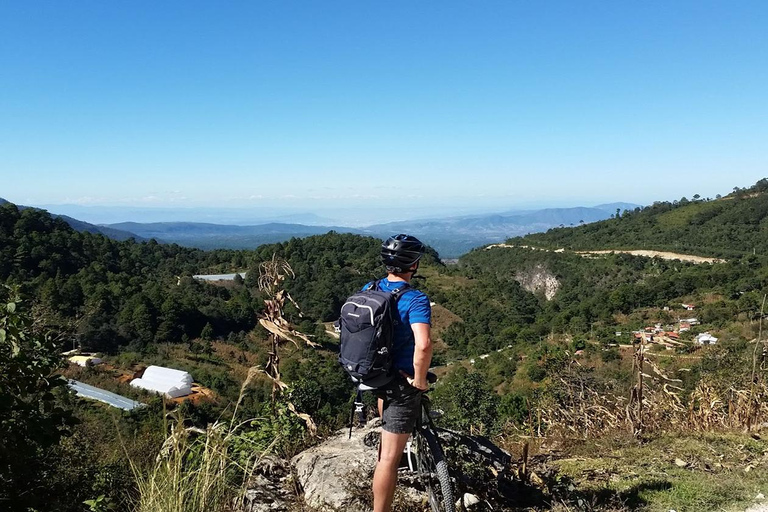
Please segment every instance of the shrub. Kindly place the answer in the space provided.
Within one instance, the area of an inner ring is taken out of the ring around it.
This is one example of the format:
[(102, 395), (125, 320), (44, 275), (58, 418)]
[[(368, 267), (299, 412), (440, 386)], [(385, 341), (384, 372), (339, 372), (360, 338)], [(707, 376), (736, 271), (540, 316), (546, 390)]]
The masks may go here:
[(443, 380), (433, 393), (436, 406), (444, 411), (442, 421), (445, 425), (466, 432), (487, 435), (495, 433), (499, 428), (498, 416), (500, 400), (498, 396), (489, 385), (482, 374), (475, 372), (470, 373), (464, 367), (460, 367)]

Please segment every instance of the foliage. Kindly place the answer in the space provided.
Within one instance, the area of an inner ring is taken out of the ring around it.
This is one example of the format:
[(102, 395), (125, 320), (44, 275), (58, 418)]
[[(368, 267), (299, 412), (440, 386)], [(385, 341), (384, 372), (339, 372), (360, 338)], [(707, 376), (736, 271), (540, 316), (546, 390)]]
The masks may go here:
[[(512, 343), (537, 341), (550, 332), (563, 333), (607, 340), (613, 337), (616, 315), (627, 314), (642, 308), (679, 307), (682, 298), (702, 294), (716, 294), (723, 297), (722, 301), (702, 305), (699, 318), (711, 325), (731, 321), (740, 314), (750, 321), (759, 316), (760, 298), (768, 289), (768, 265), (755, 264), (750, 257), (716, 264), (697, 264), (620, 254), (610, 254), (588, 259), (578, 254), (537, 251), (524, 248), (496, 248), (489, 250), (474, 251), (461, 259), (457, 271), (470, 275), (491, 274), (484, 287), (490, 295), (519, 272), (529, 272), (534, 268), (545, 269), (558, 279), (560, 287), (552, 301), (540, 300), (526, 328), (513, 324), (513, 317), (495, 313), (495, 348), (504, 346), (503, 336)], [(472, 289), (461, 290), (468, 300), (476, 298)], [(446, 333), (445, 340), (456, 344), (451, 333)], [(629, 325), (629, 329), (642, 327)], [(458, 330), (466, 328), (451, 326)]]
[(235, 462), (230, 459), (229, 449), (233, 433), (225, 423), (218, 423), (211, 425), (204, 431), (184, 427), (183, 422), (177, 421), (172, 424), (155, 466), (147, 473), (134, 466), (134, 474), (137, 482), (139, 497), (135, 508), (136, 512), (205, 512), (215, 510), (224, 510), (231, 502), (235, 495), (231, 481), (231, 473), (235, 468)]
[[(259, 274), (258, 265), (275, 257), (286, 261), (293, 270), (293, 276), (286, 281), (286, 289), (301, 307), (304, 314), (311, 318), (327, 321), (335, 319), (345, 298), (381, 273), (380, 259), (379, 254), (381, 241), (374, 238), (331, 232), (326, 235), (308, 237), (303, 239), (295, 238), (283, 243), (263, 246), (256, 249), (246, 279), (246, 285), (253, 286)], [(288, 310), (289, 321), (298, 322), (298, 312)]]
[(441, 380), (441, 384), (436, 388), (433, 394), (436, 408), (441, 409), (444, 414), (441, 419), (444, 425), (466, 432), (476, 433), (488, 435), (496, 432), (499, 427), (498, 423), (499, 397), (487, 383), (481, 373), (475, 372), (468, 372), (464, 367), (460, 367), (447, 377)]
[(51, 469), (50, 454), (62, 437), (69, 434), (74, 422), (71, 412), (62, 407), (61, 398), (66, 392), (66, 380), (56, 374), (61, 364), (55, 339), (48, 333), (37, 331), (16, 289), (0, 286), (0, 502), (4, 509), (25, 510), (44, 506), (50, 489), (46, 473)]

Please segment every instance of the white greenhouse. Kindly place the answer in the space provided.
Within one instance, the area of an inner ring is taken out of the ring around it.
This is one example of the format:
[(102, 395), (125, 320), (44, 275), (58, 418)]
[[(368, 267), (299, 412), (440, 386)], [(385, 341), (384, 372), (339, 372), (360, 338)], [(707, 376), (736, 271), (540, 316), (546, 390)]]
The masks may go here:
[(143, 389), (165, 395), (168, 398), (175, 398), (185, 396), (192, 393), (192, 386), (193, 380), (191, 375), (187, 372), (174, 369), (156, 366), (149, 366), (144, 372), (142, 377), (131, 381), (130, 385), (137, 388)]

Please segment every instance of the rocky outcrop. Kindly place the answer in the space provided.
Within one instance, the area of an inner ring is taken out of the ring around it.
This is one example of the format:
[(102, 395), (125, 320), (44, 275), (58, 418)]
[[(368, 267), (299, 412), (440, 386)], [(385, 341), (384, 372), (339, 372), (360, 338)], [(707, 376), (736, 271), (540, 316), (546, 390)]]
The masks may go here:
[(370, 510), (355, 483), (360, 482), (370, 482), (377, 459), (380, 430), (378, 420), (372, 420), (363, 428), (353, 429), (351, 439), (348, 430), (342, 430), (324, 442), (301, 453), (292, 459), (291, 463), (294, 469), (296, 481), (303, 493), (305, 503), (310, 506), (322, 510), (334, 509), (339, 510)]
[[(294, 457), (290, 462), (274, 457), (265, 457), (260, 461), (249, 483), (248, 490), (236, 508), (237, 512), (287, 512), (297, 510), (370, 512), (371, 508), (371, 482), (376, 463), (380, 436), (380, 423), (377, 418), (362, 427), (354, 429), (350, 439), (348, 429), (340, 430), (334, 436)], [(456, 485), (456, 499), (464, 504), (465, 510), (476, 512), (503, 510), (509, 502), (520, 498), (520, 486), (509, 454), (482, 437), (467, 436), (446, 430), (438, 430)], [(399, 475), (399, 484), (395, 499), (397, 510), (423, 510), (426, 498), (425, 489), (404, 458)]]
[(526, 270), (522, 270), (517, 272), (514, 277), (524, 289), (535, 294), (542, 294), (548, 300), (552, 300), (555, 296), (560, 287), (560, 283), (555, 275), (550, 272), (543, 264), (537, 264)]
[[(370, 485), (376, 462), (380, 431), (378, 420), (373, 420), (364, 427), (353, 430), (351, 439), (348, 430), (342, 430), (326, 441), (299, 454), (291, 461), (297, 486), (303, 492), (305, 504), (320, 510), (345, 510), (370, 511)], [(449, 463), (456, 478), (459, 493), (457, 497), (465, 503), (468, 510), (496, 510), (483, 507), (506, 500), (506, 491), (514, 477), (510, 471), (511, 456), (483, 437), (467, 436), (441, 429), (440, 435)], [(400, 510), (411, 509), (418, 510), (426, 498), (422, 485), (404, 461), (401, 467), (398, 490), (396, 497)]]

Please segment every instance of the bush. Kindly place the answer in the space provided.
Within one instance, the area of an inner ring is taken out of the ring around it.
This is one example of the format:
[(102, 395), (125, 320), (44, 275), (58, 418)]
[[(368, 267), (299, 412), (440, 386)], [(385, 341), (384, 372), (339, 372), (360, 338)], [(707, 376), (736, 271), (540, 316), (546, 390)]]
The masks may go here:
[(63, 362), (57, 351), (57, 344), (51, 336), (35, 330), (31, 317), (21, 309), (21, 300), (17, 291), (3, 286), (0, 290), (0, 476), (0, 502), (14, 510), (44, 509), (50, 505), (47, 473), (52, 470), (52, 454), (62, 437), (69, 435), (75, 420), (70, 410), (62, 407), (64, 396), (67, 392), (66, 379), (56, 374)]
[(449, 427), (469, 433), (478, 433), (484, 435), (491, 435), (497, 432), (499, 427), (499, 412), (500, 398), (488, 384), (484, 376), (477, 372), (470, 373), (464, 367), (460, 367), (443, 379), (442, 384), (438, 385), (433, 394), (436, 407), (443, 410), (442, 423)]

